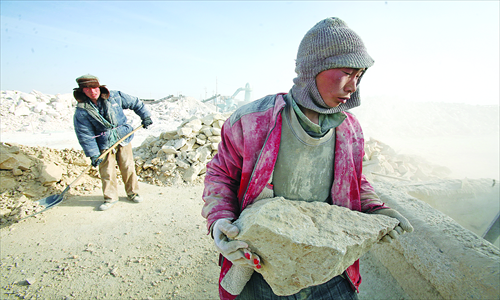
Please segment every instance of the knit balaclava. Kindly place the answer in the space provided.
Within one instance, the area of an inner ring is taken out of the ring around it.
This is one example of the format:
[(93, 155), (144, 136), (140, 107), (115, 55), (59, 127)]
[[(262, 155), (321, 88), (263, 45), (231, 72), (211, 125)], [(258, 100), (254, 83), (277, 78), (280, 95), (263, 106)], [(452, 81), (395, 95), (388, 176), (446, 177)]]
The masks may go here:
[(327, 106), (323, 100), (317, 88), (315, 78), (321, 72), (329, 69), (338, 68), (368, 68), (372, 66), (375, 61), (369, 56), (361, 39), (354, 31), (347, 27), (347, 23), (337, 18), (333, 17), (322, 20), (318, 23), (306, 33), (300, 44), (297, 55), (295, 72), (297, 73), (291, 92), (294, 99), (298, 104), (304, 107), (323, 114), (331, 114), (347, 110), (360, 105), (359, 88), (353, 93), (348, 101), (332, 108)]

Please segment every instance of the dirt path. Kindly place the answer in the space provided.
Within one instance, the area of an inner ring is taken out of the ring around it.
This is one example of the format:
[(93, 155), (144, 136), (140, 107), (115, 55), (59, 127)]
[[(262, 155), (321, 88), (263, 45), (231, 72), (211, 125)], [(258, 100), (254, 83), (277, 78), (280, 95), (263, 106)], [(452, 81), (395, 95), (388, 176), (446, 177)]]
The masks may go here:
[(138, 204), (128, 202), (123, 191), (118, 204), (108, 211), (102, 212), (97, 209), (102, 200), (100, 188), (86, 196), (72, 196), (57, 206), (39, 215), (1, 229), (0, 298), (5, 299), (212, 299), (218, 299), (217, 286), (217, 255), (210, 237), (206, 235), (205, 221), (200, 215), (202, 204), (201, 197), (203, 186), (181, 187), (159, 187), (140, 183), (145, 202)]

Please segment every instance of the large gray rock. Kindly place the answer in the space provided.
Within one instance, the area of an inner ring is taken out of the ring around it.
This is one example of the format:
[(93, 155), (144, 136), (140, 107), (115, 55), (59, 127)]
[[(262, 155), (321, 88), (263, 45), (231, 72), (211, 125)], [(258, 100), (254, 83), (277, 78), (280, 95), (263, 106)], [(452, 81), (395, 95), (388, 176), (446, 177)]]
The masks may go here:
[(233, 223), (240, 228), (240, 232), (236, 239), (249, 243), (250, 250), (261, 257), (262, 268), (258, 270), (269, 284), (276, 295), (289, 295), (294, 294), (306, 287), (321, 284), (340, 274), (357, 260), (400, 222), (396, 219), (381, 215), (371, 215), (349, 210), (349, 209), (320, 202), (289, 201), (281, 197), (260, 200), (244, 210), (238, 220)]

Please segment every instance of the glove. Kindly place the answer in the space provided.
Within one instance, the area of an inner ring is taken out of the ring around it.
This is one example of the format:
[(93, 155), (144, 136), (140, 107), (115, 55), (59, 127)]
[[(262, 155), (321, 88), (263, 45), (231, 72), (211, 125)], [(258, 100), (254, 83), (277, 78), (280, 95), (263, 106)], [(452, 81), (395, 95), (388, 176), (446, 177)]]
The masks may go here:
[(248, 244), (242, 241), (234, 240), (230, 240), (230, 238), (234, 238), (239, 234), (239, 230), (237, 226), (233, 225), (229, 219), (219, 219), (214, 223), (213, 230), (213, 235), (216, 248), (222, 255), (236, 265), (246, 266), (259, 269), (261, 268), (259, 257), (248, 250)]
[(384, 242), (391, 243), (393, 239), (397, 239), (399, 236), (405, 232), (413, 232), (413, 228), (409, 221), (403, 216), (400, 213), (393, 209), (380, 209), (375, 211), (371, 214), (379, 214), (388, 216), (397, 219), (400, 223), (391, 231), (383, 237), (382, 237), (381, 241)]
[(99, 158), (99, 156), (94, 156), (92, 157), (91, 158), (91, 164), (93, 167), (97, 167), (103, 160), (102, 158)]
[(146, 118), (142, 119), (142, 123), (141, 123), (146, 130), (147, 128), (147, 127), (151, 125), (153, 122), (150, 117), (144, 117)]

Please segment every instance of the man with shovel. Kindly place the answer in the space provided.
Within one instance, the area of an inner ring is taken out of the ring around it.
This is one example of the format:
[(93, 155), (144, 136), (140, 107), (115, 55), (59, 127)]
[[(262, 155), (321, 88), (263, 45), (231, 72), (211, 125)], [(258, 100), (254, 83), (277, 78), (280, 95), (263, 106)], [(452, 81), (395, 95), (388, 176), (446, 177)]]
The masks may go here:
[[(131, 143), (133, 135), (131, 135), (119, 144), (114, 145), (134, 129), (127, 123), (127, 119), (124, 113), (123, 109), (132, 109), (142, 119), (142, 125), (145, 129), (152, 124), (151, 115), (148, 109), (140, 99), (126, 94), (119, 91), (109, 90), (104, 85), (100, 85), (98, 77), (88, 74), (77, 78), (78, 88), (74, 88), (74, 96), (78, 103), (74, 116), (74, 128), (80, 144), (86, 156), (91, 158), (91, 164), (95, 167), (99, 166), (99, 173), (101, 178), (104, 198), (104, 203), (100, 206), (100, 210), (107, 210), (118, 201), (118, 186), (116, 164), (119, 167), (128, 199), (136, 203), (143, 202), (138, 193), (139, 189)], [(107, 155), (101, 158), (101, 154), (109, 148), (113, 148)]]

